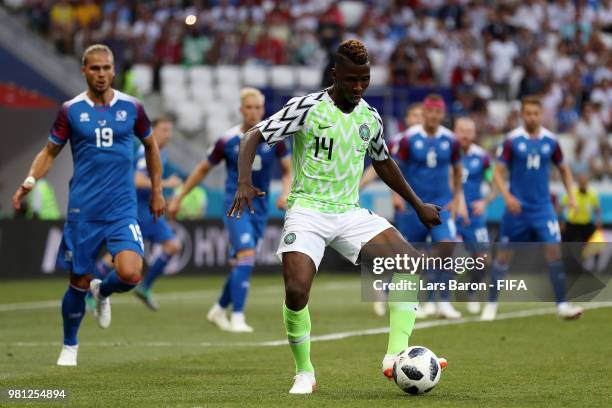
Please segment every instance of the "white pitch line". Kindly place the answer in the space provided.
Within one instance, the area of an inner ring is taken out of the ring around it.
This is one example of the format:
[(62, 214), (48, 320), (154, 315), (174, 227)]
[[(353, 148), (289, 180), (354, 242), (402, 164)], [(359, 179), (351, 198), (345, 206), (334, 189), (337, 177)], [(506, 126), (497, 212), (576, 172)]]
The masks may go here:
[[(157, 299), (163, 301), (173, 301), (196, 300), (218, 296), (219, 292), (217, 289), (183, 292), (173, 292), (163, 293), (156, 295)], [(61, 305), (61, 299), (55, 300), (0, 304), (0, 312), (21, 311), (25, 311), (52, 308), (59, 308)], [(354, 282), (350, 281), (345, 283), (337, 282), (324, 283), (318, 286), (315, 290), (332, 290), (352, 288), (357, 286), (360, 282)], [(283, 292), (282, 282), (279, 281), (279, 285), (264, 286), (256, 289), (258, 293), (270, 293)], [(119, 297), (114, 297), (112, 303), (115, 304), (136, 304), (140, 302), (136, 299), (128, 296), (123, 296)]]
[[(286, 339), (280, 340), (257, 342), (214, 343), (208, 342), (142, 342), (138, 343), (124, 342), (100, 342), (94, 343), (86, 342), (87, 346), (98, 347), (125, 346), (150, 347), (226, 347), (230, 346), (239, 347), (275, 347), (287, 345), (288, 343)], [(388, 327), (333, 333), (314, 336), (310, 337), (312, 342), (332, 341), (354, 337), (384, 334), (390, 332)], [(528, 309), (498, 314), (496, 321), (514, 319), (552, 314), (556, 313), (556, 307), (548, 307), (536, 309)], [(479, 317), (474, 317), (462, 318), (454, 320), (434, 320), (416, 323), (414, 328), (419, 330), (437, 327), (463, 324), (466, 323), (490, 323), (480, 321)], [(61, 342), (17, 342), (13, 343), (0, 343), (0, 346), (27, 347), (60, 346)], [(585, 310), (612, 307), (612, 302), (595, 302), (582, 305)]]

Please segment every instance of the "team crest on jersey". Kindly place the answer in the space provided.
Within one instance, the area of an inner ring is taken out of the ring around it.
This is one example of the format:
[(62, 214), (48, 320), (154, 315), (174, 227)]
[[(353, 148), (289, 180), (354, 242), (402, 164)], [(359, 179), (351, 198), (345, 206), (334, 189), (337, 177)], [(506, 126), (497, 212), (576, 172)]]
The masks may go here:
[(284, 238), (284, 242), (286, 245), (290, 245), (295, 242), (296, 238), (296, 234), (294, 233), (288, 233)]
[(479, 160), (476, 158), (475, 158), (471, 160), (471, 166), (473, 167), (477, 167), (479, 163)]
[(522, 152), (526, 151), (527, 146), (526, 145), (526, 144), (521, 142), (518, 146), (518, 150)]
[(251, 238), (251, 235), (248, 233), (243, 233), (241, 236), (240, 240), (242, 244), (245, 244), (249, 242)]
[(368, 141), (370, 137), (370, 130), (367, 124), (361, 124), (359, 128), (359, 135), (363, 141)]
[(116, 116), (115, 120), (118, 121), (126, 121), (127, 119), (127, 112), (124, 110), (120, 110), (116, 112)]
[(80, 115), (80, 122), (88, 122), (90, 121), (89, 114), (86, 112), (82, 112)]
[(100, 126), (102, 127), (106, 125), (106, 120), (98, 120), (99, 127)]
[(271, 147), (266, 143), (262, 143), (264, 144), (261, 144), (262, 153), (266, 153), (270, 151), (271, 149)]
[(449, 142), (445, 140), (446, 141), (444, 141), (440, 144), (440, 148), (443, 150), (445, 150), (449, 149), (450, 145), (450, 143)]
[(541, 149), (542, 153), (545, 154), (549, 153), (551, 148), (550, 147), (548, 144), (544, 144)]
[(419, 140), (416, 140), (414, 144), (415, 149), (422, 149), (424, 146), (423, 141)]

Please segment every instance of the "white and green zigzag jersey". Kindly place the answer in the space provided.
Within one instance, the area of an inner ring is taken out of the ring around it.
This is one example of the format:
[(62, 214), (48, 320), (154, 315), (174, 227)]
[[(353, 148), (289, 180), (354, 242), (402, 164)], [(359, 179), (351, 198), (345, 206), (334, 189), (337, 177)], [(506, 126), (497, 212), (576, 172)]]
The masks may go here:
[(377, 111), (362, 99), (350, 114), (344, 113), (336, 106), (326, 90), (304, 96), (291, 99), (280, 111), (257, 125), (267, 143), (271, 145), (293, 135), (292, 170), (292, 186), (288, 201), (289, 208), (296, 206), (312, 209), (327, 213), (340, 213), (359, 207), (359, 182), (363, 172), (365, 153), (373, 160), (378, 161), (386, 160), (390, 155), (384, 141), (382, 121)]

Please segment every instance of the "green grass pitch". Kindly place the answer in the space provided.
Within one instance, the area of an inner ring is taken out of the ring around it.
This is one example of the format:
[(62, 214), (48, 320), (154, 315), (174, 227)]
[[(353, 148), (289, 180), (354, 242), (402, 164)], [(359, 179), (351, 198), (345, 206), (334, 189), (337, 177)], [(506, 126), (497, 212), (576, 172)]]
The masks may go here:
[[(282, 280), (278, 275), (254, 278), (247, 309), (248, 322), (257, 330), (252, 334), (231, 334), (221, 332), (206, 322), (204, 314), (217, 297), (222, 281), (220, 277), (172, 277), (160, 280), (156, 288), (162, 308), (158, 313), (150, 312), (130, 294), (113, 295), (112, 325), (108, 330), (99, 329), (89, 314), (84, 318), (80, 333), (79, 366), (75, 368), (54, 366), (61, 345), (61, 319), (58, 303), (67, 285), (64, 279), (11, 282), (0, 282), (0, 388), (62, 388), (69, 392), (68, 402), (0, 402), (0, 406), (142, 407), (269, 406), (433, 407), (609, 407), (612, 395), (612, 308), (588, 309), (582, 319), (574, 322), (562, 322), (549, 313), (484, 323), (471, 321), (416, 329), (411, 340), (412, 345), (424, 345), (450, 361), (439, 384), (430, 394), (415, 397), (406, 395), (380, 374), (380, 363), (386, 348), (387, 334), (352, 335), (345, 338), (312, 342), (312, 358), (317, 371), (318, 391), (310, 396), (291, 396), (287, 393), (292, 381), (293, 364), (288, 346), (276, 344), (285, 338), (281, 316)], [(373, 316), (370, 304), (360, 302), (360, 287), (358, 278), (323, 273), (315, 281), (310, 304), (314, 336), (386, 327), (387, 319)], [(501, 315), (518, 310), (539, 310), (549, 305), (504, 304), (500, 308)]]

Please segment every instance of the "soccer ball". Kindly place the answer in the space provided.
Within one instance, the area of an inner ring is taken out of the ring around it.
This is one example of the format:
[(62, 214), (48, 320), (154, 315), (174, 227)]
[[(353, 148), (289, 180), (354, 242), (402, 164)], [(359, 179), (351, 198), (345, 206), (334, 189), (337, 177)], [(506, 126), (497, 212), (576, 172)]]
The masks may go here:
[(440, 380), (441, 374), (441, 367), (437, 357), (432, 351), (422, 346), (412, 346), (401, 352), (396, 356), (393, 368), (393, 377), (397, 385), (405, 392), (413, 395), (426, 393), (432, 390)]

